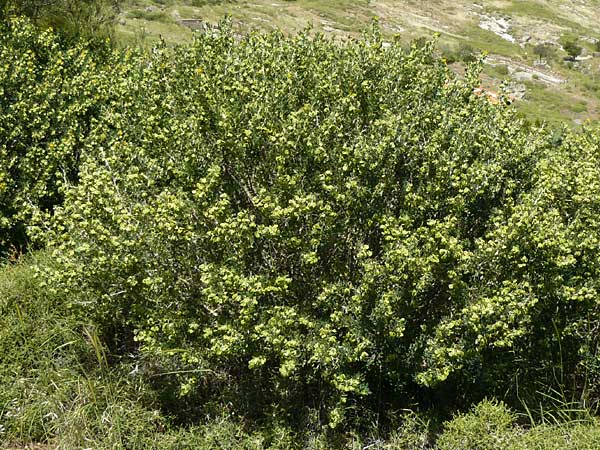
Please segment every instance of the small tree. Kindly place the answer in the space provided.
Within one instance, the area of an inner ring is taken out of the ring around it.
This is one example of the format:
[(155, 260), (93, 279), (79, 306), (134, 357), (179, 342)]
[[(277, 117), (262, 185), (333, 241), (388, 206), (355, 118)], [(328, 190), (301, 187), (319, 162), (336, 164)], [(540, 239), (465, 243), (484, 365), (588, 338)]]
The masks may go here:
[(575, 60), (577, 57), (581, 55), (582, 51), (582, 47), (578, 45), (577, 40), (573, 39), (569, 39), (563, 43), (563, 48), (565, 51), (569, 56), (571, 60)]
[(541, 44), (536, 45), (533, 50), (534, 54), (537, 55), (539, 60), (547, 60), (552, 58), (555, 54), (555, 49), (550, 45), (543, 43), (539, 43)]

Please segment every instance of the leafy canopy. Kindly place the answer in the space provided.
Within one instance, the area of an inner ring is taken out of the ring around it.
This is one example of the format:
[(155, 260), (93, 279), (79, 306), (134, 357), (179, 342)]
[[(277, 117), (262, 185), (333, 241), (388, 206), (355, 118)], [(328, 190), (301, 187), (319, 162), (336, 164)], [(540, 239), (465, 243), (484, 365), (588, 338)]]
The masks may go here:
[(510, 390), (518, 374), (534, 390), (537, 380), (553, 380), (557, 346), (564, 350), (562, 367), (574, 376), (597, 376), (598, 346), (594, 317), (598, 317), (598, 211), (600, 163), (596, 135), (566, 136), (560, 149), (552, 146), (544, 129), (531, 129), (510, 110), (474, 95), (480, 64), (472, 65), (461, 80), (433, 55), (432, 43), (405, 51), (396, 43), (385, 46), (376, 28), (358, 41), (333, 42), (308, 32), (293, 37), (253, 34), (238, 39), (226, 27), (199, 37), (191, 48), (156, 48), (149, 56), (127, 51), (109, 56), (111, 70), (64, 78), (101, 94), (96, 108), (90, 95), (70, 97), (68, 104), (94, 112), (83, 133), (71, 132), (79, 150), (75, 177), (67, 179), (64, 203), (51, 214), (38, 214), (33, 232), (53, 250), (59, 269), (49, 273), (52, 288), (68, 292), (73, 308), (98, 323), (113, 352), (157, 357), (170, 367), (179, 395), (243, 403), (258, 413), (302, 414), (301, 403), (334, 427), (360, 407), (405, 406), (425, 393), (443, 392), (452, 401)]

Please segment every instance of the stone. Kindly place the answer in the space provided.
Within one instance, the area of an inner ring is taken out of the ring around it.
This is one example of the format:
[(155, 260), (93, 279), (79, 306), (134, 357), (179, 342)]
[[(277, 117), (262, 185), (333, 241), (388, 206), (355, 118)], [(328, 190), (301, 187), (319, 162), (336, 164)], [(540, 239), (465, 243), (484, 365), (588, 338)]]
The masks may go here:
[(533, 74), (528, 72), (522, 71), (515, 71), (512, 75), (511, 74), (512, 78), (518, 81), (532, 81), (533, 79)]

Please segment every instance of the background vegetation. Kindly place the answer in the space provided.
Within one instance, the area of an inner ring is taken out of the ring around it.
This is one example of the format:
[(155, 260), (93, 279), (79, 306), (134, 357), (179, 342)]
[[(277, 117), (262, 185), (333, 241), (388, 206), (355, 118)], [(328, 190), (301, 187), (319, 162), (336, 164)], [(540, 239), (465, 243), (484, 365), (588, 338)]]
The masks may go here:
[(99, 39), (108, 37), (113, 34), (115, 20), (118, 10), (119, 0), (0, 0), (0, 16), (3, 20), (8, 17), (21, 15), (29, 17), (32, 21), (42, 27), (52, 27), (60, 31), (63, 37), (73, 40), (78, 38), (93, 39)]
[[(470, 0), (432, 0), (427, 2), (410, 0), (331, 0), (327, 1), (301, 0), (282, 1), (260, 0), (250, 1), (128, 0), (123, 3), (116, 29), (116, 37), (124, 42), (150, 46), (161, 40), (171, 43), (191, 42), (194, 29), (202, 31), (215, 24), (226, 15), (232, 18), (234, 30), (242, 35), (253, 29), (268, 31), (278, 29), (293, 35), (308, 26), (334, 39), (357, 38), (375, 15), (379, 20), (385, 41), (401, 40), (407, 47), (412, 40), (439, 34), (438, 50), (458, 75), (463, 73), (466, 62), (473, 61), (481, 51), (489, 54), (481, 78), (482, 87), (494, 91), (505, 89), (516, 95), (515, 107), (527, 117), (558, 125), (564, 123), (574, 127), (599, 117), (600, 98), (597, 90), (588, 88), (597, 84), (600, 73), (600, 57), (595, 50), (599, 37), (597, 24), (600, 20), (600, 3), (596, 0), (587, 0), (579, 2), (558, 0), (519, 0), (474, 2)], [(582, 49), (581, 57), (575, 60), (570, 59), (564, 43), (570, 43)], [(541, 45), (553, 50), (541, 60), (534, 49)], [(573, 110), (570, 105), (586, 101), (586, 107)], [(506, 72), (498, 73), (496, 67), (504, 67)]]
[(599, 271), (600, 131), (557, 131), (520, 119), (503, 98), (497, 105), (476, 94), (483, 62), (475, 59), (460, 78), (437, 56), (433, 42), (387, 42), (376, 24), (359, 39), (335, 42), (309, 30), (289, 37), (282, 33), (235, 35), (229, 22), (198, 36), (190, 46), (156, 46), (149, 52), (75, 40), (68, 30), (45, 31), (30, 20), (6, 17), (0, 29), (0, 149), (1, 239), (4, 262), (0, 275), (0, 442), (9, 449), (37, 443), (60, 448), (435, 448), (444, 449), (597, 448), (600, 443), (596, 414), (600, 395)]

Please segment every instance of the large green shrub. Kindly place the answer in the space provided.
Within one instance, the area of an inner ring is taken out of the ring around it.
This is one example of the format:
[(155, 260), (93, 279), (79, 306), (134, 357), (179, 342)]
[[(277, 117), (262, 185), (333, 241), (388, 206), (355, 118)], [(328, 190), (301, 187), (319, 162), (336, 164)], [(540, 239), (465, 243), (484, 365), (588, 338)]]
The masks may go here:
[(359, 406), (405, 405), (423, 393), (438, 393), (451, 403), (507, 390), (517, 381), (532, 393), (538, 380), (552, 384), (559, 365), (568, 377), (589, 375), (597, 359), (597, 340), (591, 332), (598, 316), (596, 293), (598, 251), (595, 214), (598, 198), (596, 137), (568, 137), (560, 150), (551, 146), (544, 130), (530, 129), (511, 112), (473, 94), (479, 65), (471, 66), (465, 80), (458, 80), (432, 53), (431, 44), (404, 52), (398, 44), (385, 49), (376, 31), (361, 40), (334, 43), (319, 36), (251, 35), (237, 40), (226, 29), (202, 36), (188, 49), (155, 49), (151, 55), (124, 57), (111, 74), (111, 88), (121, 100), (110, 102), (86, 139), (78, 184), (68, 191), (45, 236), (61, 266), (52, 276), (57, 288), (70, 292), (72, 306), (97, 322), (113, 351), (152, 355), (163, 364), (146, 368), (185, 395), (199, 395), (198, 403), (190, 403), (197, 413), (220, 396), (261, 414), (301, 414), (336, 425)]

